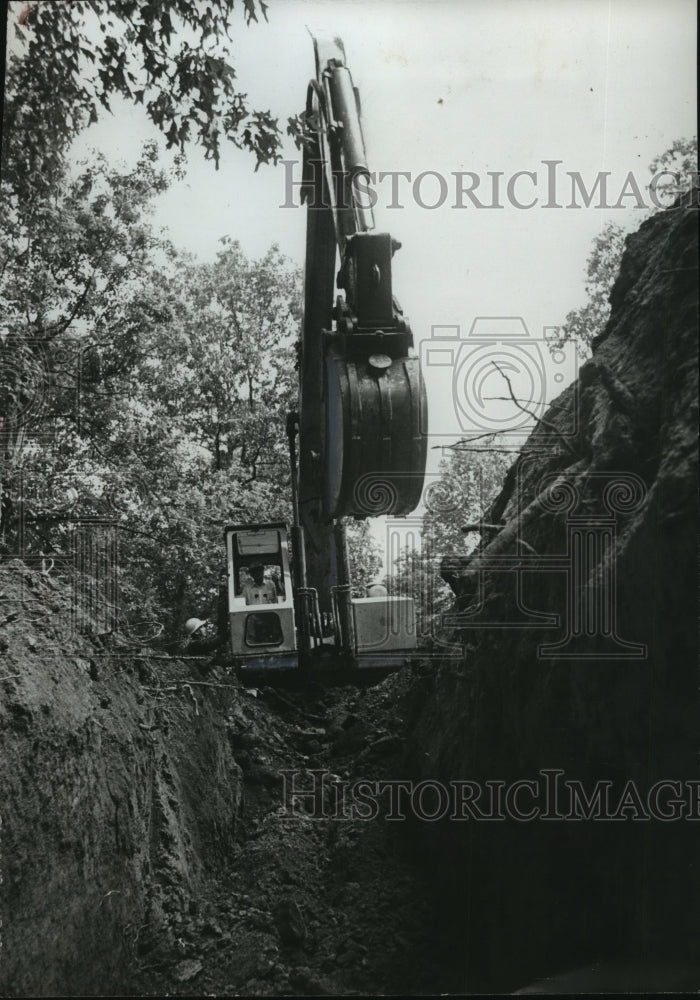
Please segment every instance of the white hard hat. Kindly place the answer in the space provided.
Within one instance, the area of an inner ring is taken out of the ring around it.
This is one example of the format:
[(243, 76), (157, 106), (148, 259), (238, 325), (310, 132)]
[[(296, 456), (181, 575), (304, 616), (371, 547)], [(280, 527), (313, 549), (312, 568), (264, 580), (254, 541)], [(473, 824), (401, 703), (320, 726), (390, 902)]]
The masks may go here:
[(387, 596), (388, 594), (387, 588), (382, 584), (378, 582), (373, 582), (367, 589), (367, 595), (370, 597), (374, 597)]
[(187, 635), (190, 636), (208, 622), (194, 617), (189, 619), (185, 622), (184, 629)]

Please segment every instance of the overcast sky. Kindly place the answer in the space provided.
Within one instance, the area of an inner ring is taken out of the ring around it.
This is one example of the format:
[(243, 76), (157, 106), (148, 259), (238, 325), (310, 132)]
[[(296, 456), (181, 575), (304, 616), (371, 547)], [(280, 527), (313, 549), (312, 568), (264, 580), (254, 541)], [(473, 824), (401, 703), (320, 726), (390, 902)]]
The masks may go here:
[[(545, 160), (561, 160), (561, 202), (571, 201), (565, 172), (578, 171), (589, 187), (600, 171), (611, 171), (609, 201), (616, 202), (628, 171), (634, 171), (643, 191), (649, 162), (677, 138), (695, 134), (696, 14), (691, 0), (412, 0), (269, 0), (269, 24), (240, 25), (234, 46), (239, 85), (255, 107), (269, 107), (282, 123), (304, 107), (307, 83), (314, 70), (313, 50), (307, 28), (340, 34), (361, 100), (369, 165), (373, 171), (436, 171), (446, 178), (450, 193), (443, 206), (430, 211), (417, 204), (406, 186), (403, 209), (389, 209), (390, 187), (378, 184), (377, 224), (404, 244), (394, 263), (394, 291), (411, 321), (418, 346), (435, 326), (458, 327), (463, 337), (477, 316), (521, 316), (532, 334), (562, 323), (568, 310), (582, 304), (585, 259), (594, 235), (611, 219), (634, 227), (643, 213), (631, 209), (542, 209), (546, 194)], [(218, 173), (196, 148), (190, 151), (186, 178), (159, 199), (156, 221), (168, 228), (174, 242), (204, 258), (213, 257), (224, 234), (237, 238), (250, 256), (262, 255), (272, 242), (303, 266), (305, 209), (285, 207), (285, 167), (262, 167), (255, 174), (250, 154), (225, 149)], [(143, 141), (154, 136), (143, 110), (115, 104), (116, 112), (85, 132), (76, 145), (75, 156), (95, 145), (132, 163)], [(520, 179), (515, 193), (524, 203), (538, 194), (540, 203), (528, 210), (517, 209), (501, 194), (502, 209), (455, 209), (455, 171), (474, 171), (486, 185), (489, 171), (503, 173), (502, 185), (517, 171), (534, 171), (537, 180)], [(445, 371), (427, 371), (432, 431), (451, 441), (461, 432)], [(555, 384), (549, 370), (544, 395), (551, 400), (574, 371)], [(439, 192), (434, 179), (420, 188), (424, 201), (432, 203)], [(291, 143), (284, 152), (290, 160), (299, 156)], [(440, 453), (431, 451), (431, 468)]]

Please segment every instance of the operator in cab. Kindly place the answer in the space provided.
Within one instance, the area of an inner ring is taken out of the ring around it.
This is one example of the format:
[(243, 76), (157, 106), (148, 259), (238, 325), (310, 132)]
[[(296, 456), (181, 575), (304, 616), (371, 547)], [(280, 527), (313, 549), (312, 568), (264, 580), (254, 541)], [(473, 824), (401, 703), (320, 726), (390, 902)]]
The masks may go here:
[(249, 572), (252, 578), (244, 583), (242, 589), (242, 593), (245, 598), (247, 605), (274, 604), (278, 603), (277, 589), (273, 581), (264, 577), (264, 567), (261, 563), (250, 566)]

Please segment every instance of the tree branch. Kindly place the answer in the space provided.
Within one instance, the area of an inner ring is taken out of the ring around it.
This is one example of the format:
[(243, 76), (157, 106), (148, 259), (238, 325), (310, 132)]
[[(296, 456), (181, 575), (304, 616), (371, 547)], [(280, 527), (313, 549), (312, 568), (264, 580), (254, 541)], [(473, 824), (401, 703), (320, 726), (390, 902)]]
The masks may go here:
[(473, 523), (469, 523), (462, 526), (461, 530), (465, 533), (472, 531), (494, 530), (499, 532), (504, 526), (504, 524), (496, 524), (484, 522), (477, 522)]
[(538, 416), (522, 404), (515, 396), (510, 378), (500, 367), (497, 362), (492, 360), (491, 362), (507, 383), (510, 398), (519, 410), (532, 418), (538, 425), (546, 428), (560, 439), (566, 448), (574, 457), (578, 458), (578, 455), (570, 443), (558, 428), (553, 424), (542, 417)]
[(467, 445), (474, 441), (486, 438), (494, 437), (508, 432), (507, 430), (499, 430), (495, 431), (491, 431), (468, 438), (463, 438), (453, 444), (447, 445), (438, 445), (432, 446), (433, 450), (442, 448), (455, 449), (463, 445)]

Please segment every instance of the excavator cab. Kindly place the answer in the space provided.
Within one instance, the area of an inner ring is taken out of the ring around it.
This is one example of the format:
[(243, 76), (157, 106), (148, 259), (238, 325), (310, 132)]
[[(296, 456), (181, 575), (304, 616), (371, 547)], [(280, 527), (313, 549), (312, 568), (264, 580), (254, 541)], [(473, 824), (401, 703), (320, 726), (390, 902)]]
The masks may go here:
[(228, 611), (228, 623), (231, 653), (244, 672), (297, 669), (300, 665), (311, 669), (315, 663), (324, 671), (328, 669), (329, 654), (340, 667), (394, 667), (399, 654), (415, 648), (416, 637), (413, 601), (407, 597), (383, 596), (353, 597), (348, 584), (332, 587), (332, 613), (328, 616), (332, 627), (326, 628), (319, 608), (318, 595), (313, 588), (295, 587), (291, 570), (287, 526), (282, 522), (226, 527)]
[(287, 532), (284, 522), (226, 527), (228, 611), (231, 646), (234, 656), (248, 655), (263, 656), (274, 654), (270, 665), (292, 665), (296, 662), (294, 656), (296, 649), (294, 598), (290, 566)]

